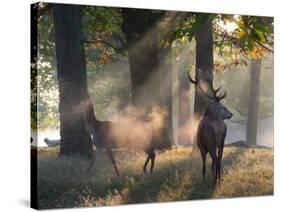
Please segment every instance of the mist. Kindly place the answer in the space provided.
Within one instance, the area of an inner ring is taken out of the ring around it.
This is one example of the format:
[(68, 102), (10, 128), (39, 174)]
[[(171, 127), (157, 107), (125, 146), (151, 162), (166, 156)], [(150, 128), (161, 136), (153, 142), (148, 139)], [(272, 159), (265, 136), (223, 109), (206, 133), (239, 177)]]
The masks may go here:
[[(172, 124), (171, 129), (168, 129), (170, 139), (172, 139), (174, 145), (179, 146), (191, 145), (196, 135), (198, 124), (198, 120), (193, 120), (194, 96), (194, 89), (192, 85), (182, 93), (185, 97), (189, 113), (185, 123), (180, 126), (179, 121), (181, 115), (179, 111), (179, 96), (181, 91), (179, 89), (180, 84), (179, 80), (185, 77), (187, 85), (189, 82), (185, 75), (189, 72), (193, 75), (195, 64), (195, 42), (193, 40), (183, 44), (176, 41), (173, 42), (168, 56), (159, 57), (159, 64), (156, 72), (151, 75), (146, 81), (143, 86), (151, 91), (144, 94), (140, 92), (138, 97), (140, 102), (145, 106), (149, 105), (151, 111), (147, 112), (144, 108), (134, 108), (131, 104), (131, 83), (129, 62), (126, 56), (119, 54), (111, 61), (97, 68), (94, 47), (88, 46), (85, 50), (87, 63), (87, 77), (88, 91), (95, 109), (95, 114), (98, 120), (104, 121), (106, 120), (116, 122), (118, 127), (112, 129), (110, 133), (124, 140), (128, 140), (128, 131), (136, 136), (129, 140), (135, 140), (135, 145), (146, 145), (151, 136), (151, 130), (148, 124), (152, 127), (155, 132), (162, 130), (169, 108), (161, 107), (156, 103), (151, 104), (151, 100), (155, 91), (154, 81), (160, 75), (160, 102), (170, 101), (171, 107)], [(235, 116), (226, 122), (228, 129), (226, 143), (230, 143), (243, 140), (246, 141), (246, 137), (250, 76), (249, 78), (250, 60), (247, 65), (238, 65), (222, 70), (214, 72), (214, 80), (215, 88), (222, 84), (222, 90), (229, 92), (223, 103)], [(273, 55), (270, 54), (262, 60), (261, 79), (257, 144), (262, 146), (273, 147)], [(47, 104), (56, 110), (51, 112), (42, 107), (42, 112), (49, 112), (48, 119), (44, 127), (40, 128), (36, 137), (32, 131), (34, 139), (32, 145), (41, 147), (46, 146), (43, 140), (47, 138), (56, 140), (60, 139), (59, 134), (59, 127), (58, 102), (58, 90), (56, 77), (50, 79), (55, 86), (51, 88), (51, 94), (57, 94), (49, 96)], [(146, 34), (141, 42), (146, 42), (145, 38), (150, 36), (154, 33), (154, 29), (150, 29)], [(168, 89), (172, 89), (172, 97), (166, 96)], [(39, 51), (39, 56), (44, 62), (44, 54)], [(45, 100), (39, 96), (38, 101), (39, 105)], [(38, 71), (39, 78), (44, 78), (43, 73)], [(215, 54), (215, 61), (221, 60), (217, 54)], [(46, 68), (42, 61), (42, 66), (38, 66), (43, 70)], [(171, 83), (167, 74), (171, 73), (172, 77)], [(52, 76), (56, 75), (56, 71), (54, 68)], [(130, 48), (135, 48), (133, 43)], [(53, 52), (53, 60), (56, 56)], [(44, 82), (39, 81), (39, 85)], [(187, 139), (187, 143), (182, 141)]]

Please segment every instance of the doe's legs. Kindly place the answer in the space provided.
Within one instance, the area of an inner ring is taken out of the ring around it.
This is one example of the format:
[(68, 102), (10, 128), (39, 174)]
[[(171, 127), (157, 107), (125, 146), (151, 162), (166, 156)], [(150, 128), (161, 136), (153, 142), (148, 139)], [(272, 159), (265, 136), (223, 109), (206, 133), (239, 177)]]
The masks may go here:
[(113, 153), (112, 148), (108, 147), (107, 149), (106, 147), (106, 150), (111, 161), (113, 165), (117, 176), (119, 176), (119, 172), (116, 165), (115, 159)]
[(101, 149), (100, 148), (96, 148), (95, 153), (94, 151), (89, 165), (89, 166), (87, 170), (87, 172), (89, 172), (91, 168), (95, 163), (100, 153)]
[(150, 174), (152, 174), (155, 162), (155, 157), (156, 155), (154, 151), (153, 150), (150, 154), (151, 161), (151, 165)]
[(146, 173), (147, 165), (150, 159), (150, 154), (148, 154), (148, 156), (144, 164), (143, 168), (143, 172)]

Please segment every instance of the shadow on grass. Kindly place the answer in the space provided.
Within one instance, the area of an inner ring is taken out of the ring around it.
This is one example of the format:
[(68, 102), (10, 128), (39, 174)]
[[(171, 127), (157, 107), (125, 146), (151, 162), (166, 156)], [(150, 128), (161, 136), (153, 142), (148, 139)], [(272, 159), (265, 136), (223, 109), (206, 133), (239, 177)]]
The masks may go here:
[[(205, 180), (203, 180), (202, 174), (198, 179), (198, 175), (192, 177), (192, 184), (188, 192), (187, 200), (209, 199), (213, 197), (213, 194), (216, 188), (213, 184), (213, 178), (211, 170), (211, 163), (207, 164), (207, 175)], [(222, 158), (222, 165), (221, 178), (223, 178), (224, 173), (227, 169), (227, 168), (232, 166), (240, 155), (241, 155), (247, 150), (244, 148), (237, 148), (235, 151), (230, 153), (226, 156)], [(201, 173), (202, 162), (199, 164), (201, 165), (199, 170), (197, 171)], [(209, 154), (206, 156), (209, 157)]]
[[(207, 167), (208, 171), (205, 180), (203, 180), (201, 171), (202, 163), (200, 157), (192, 158), (191, 156), (187, 157), (177, 162), (178, 163), (169, 168), (169, 164), (167, 164), (158, 169), (156, 173), (155, 173), (150, 176), (145, 176), (131, 188), (127, 196), (127, 203), (159, 202), (159, 193), (167, 187), (174, 188), (176, 194), (180, 189), (180, 193), (165, 198), (164, 201), (176, 201), (191, 200), (208, 199), (212, 198), (214, 192), (216, 188), (212, 185), (213, 180), (211, 172), (210, 163), (208, 163)], [(223, 169), (228, 169), (226, 168), (231, 167), (236, 160), (245, 150), (244, 148), (237, 149), (234, 151), (227, 155), (223, 159)], [(188, 175), (190, 182), (187, 182), (182, 185), (178, 185), (179, 181), (184, 180), (179, 177), (183, 175)]]
[[(68, 207), (81, 207), (81, 196), (91, 197), (87, 206), (96, 206), (96, 200), (107, 199), (108, 195), (114, 198), (114, 194), (122, 197), (122, 202), (117, 202), (112, 204), (145, 203), (154, 202), (191, 200), (204, 199), (208, 199), (212, 198), (215, 189), (212, 184), (211, 168), (209, 162), (207, 165), (207, 174), (205, 182), (202, 178), (201, 170), (202, 164), (200, 157), (195, 159), (188, 155), (181, 157), (175, 161), (169, 160), (159, 163), (156, 157), (156, 163), (155, 172), (151, 175), (143, 175), (141, 171), (137, 172), (127, 172), (119, 177), (115, 177), (113, 167), (105, 154), (97, 164), (96, 170), (100, 170), (94, 176), (92, 172), (84, 175), (85, 170), (88, 165), (88, 161), (70, 160), (62, 161), (61, 159), (44, 161), (40, 161), (39, 172), (40, 173), (38, 190), (39, 196), (39, 205), (41, 209)], [(222, 162), (223, 171), (234, 164), (236, 160), (246, 149), (244, 148), (238, 148), (224, 156)], [(172, 194), (160, 199), (161, 194), (165, 194), (166, 190)], [(179, 184), (183, 181), (182, 176), (187, 177), (183, 185)], [(59, 175), (59, 180), (53, 178)], [(56, 165), (58, 160), (62, 164)], [(103, 204), (107, 204), (106, 200)], [(176, 194), (173, 194), (174, 190)]]

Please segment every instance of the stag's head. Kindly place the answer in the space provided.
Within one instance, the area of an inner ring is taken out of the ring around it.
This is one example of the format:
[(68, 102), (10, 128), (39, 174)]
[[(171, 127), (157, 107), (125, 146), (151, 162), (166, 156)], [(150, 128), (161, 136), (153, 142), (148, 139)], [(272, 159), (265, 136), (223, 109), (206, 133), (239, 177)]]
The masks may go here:
[[(213, 85), (213, 80), (211, 83), (207, 83), (207, 86), (203, 86), (201, 85), (205, 83), (196, 78), (195, 79), (194, 81), (188, 73), (188, 75), (189, 79), (191, 83), (195, 84), (209, 101), (208, 100), (209, 103), (206, 110), (204, 114), (204, 116), (211, 116), (220, 118), (224, 120), (226, 119), (230, 119), (233, 115), (220, 101), (226, 97), (227, 96), (227, 92), (226, 91), (222, 94), (218, 94), (221, 88), (221, 86), (219, 86), (216, 90)], [(209, 88), (208, 89), (211, 94), (207, 94), (209, 93), (203, 87)]]

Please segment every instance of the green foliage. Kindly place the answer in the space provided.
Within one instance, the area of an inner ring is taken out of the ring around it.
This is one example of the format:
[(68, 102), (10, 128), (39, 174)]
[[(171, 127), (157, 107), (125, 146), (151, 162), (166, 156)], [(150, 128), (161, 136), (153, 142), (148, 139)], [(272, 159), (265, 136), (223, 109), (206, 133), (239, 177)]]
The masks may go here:
[[(124, 36), (121, 30), (122, 19), (120, 9), (107, 7), (100, 7), (86, 6), (82, 7), (83, 21), (83, 27), (85, 35), (86, 51), (88, 51), (87, 57), (89, 59), (93, 58), (93, 62), (94, 62), (99, 66), (105, 65), (113, 60), (117, 59), (117, 53), (122, 53), (124, 56), (124, 49), (126, 48), (126, 44)], [(88, 53), (94, 53), (92, 55)]]
[[(215, 63), (218, 70), (220, 64), (222, 69), (231, 66), (246, 65), (245, 61), (249, 59), (255, 59), (262, 58), (266, 57), (269, 53), (273, 52), (272, 48), (273, 46), (273, 19), (270, 17), (242, 16), (240, 15), (217, 15), (213, 22), (214, 26), (214, 33), (216, 50), (218, 51), (220, 56), (224, 56), (229, 55), (230, 62), (222, 64)], [(232, 30), (227, 28), (232, 24)]]
[[(186, 57), (188, 61), (190, 52), (183, 56), (181, 53), (186, 51), (186, 46), (192, 46), (194, 36), (196, 32), (205, 21), (210, 18), (213, 19), (215, 54), (214, 68), (216, 71), (227, 70), (231, 70), (234, 66), (238, 69), (246, 65), (249, 58), (254, 58), (268, 55), (266, 48), (270, 48), (273, 44), (273, 18), (247, 16), (195, 13), (171, 12), (161, 13), (162, 18), (158, 25), (159, 29), (159, 48), (171, 46), (172, 51), (168, 59), (170, 63), (177, 63), (180, 57)], [(106, 120), (114, 108), (120, 109), (130, 101), (130, 86), (129, 66), (127, 54), (127, 45), (125, 37), (121, 30), (122, 18), (121, 10), (117, 8), (82, 6), (83, 28), (85, 35), (85, 51), (89, 93), (93, 98), (96, 109), (97, 116)], [(38, 129), (53, 128), (59, 128), (58, 97), (58, 88), (56, 74), (56, 64), (53, 20), (51, 4), (46, 4), (42, 3), (39, 8), (38, 29), (38, 53), (37, 64), (32, 64), (32, 66), (36, 66), (38, 73), (37, 77), (32, 71), (32, 96), (31, 121), (34, 129), (38, 120)], [(267, 90), (261, 89), (265, 93), (261, 97), (262, 105), (267, 105), (261, 114), (271, 114), (272, 108), (271, 98), (272, 86), (265, 82)], [(245, 108), (246, 97), (240, 98), (238, 94), (234, 101), (230, 104), (235, 108), (236, 106), (240, 114), (245, 114)], [(233, 31), (228, 31), (222, 27), (222, 23), (235, 23), (237, 26)], [(231, 81), (225, 83), (231, 87), (227, 90), (239, 89), (243, 86), (232, 85)], [(187, 66), (188, 71), (194, 70), (194, 66), (193, 62), (189, 62)], [(247, 73), (240, 78), (248, 82)], [(245, 92), (241, 91), (244, 94), (240, 96), (245, 96)]]
[[(249, 97), (250, 83), (250, 66), (240, 65), (235, 66), (237, 67), (232, 67), (230, 71), (221, 72), (216, 72), (214, 77), (216, 85), (222, 84), (223, 90), (226, 90), (228, 93), (228, 97), (224, 100), (225, 104), (229, 107), (236, 117), (247, 116), (248, 112)], [(262, 60), (261, 73), (260, 79), (261, 81), (260, 89), (259, 108), (259, 118), (264, 118), (268, 117), (273, 116), (273, 100), (274, 102), (273, 91), (274, 87), (273, 78), (274, 74), (272, 64), (273, 57), (270, 54), (268, 57)]]
[(39, 130), (47, 128), (58, 128), (59, 124), (58, 119), (58, 91), (56, 73), (55, 47), (54, 36), (54, 30), (52, 12), (49, 4), (40, 3), (38, 9), (38, 23), (37, 27), (38, 31), (38, 39), (37, 44), (38, 52), (38, 56), (36, 59), (36, 71), (34, 68), (31, 79), (32, 89), (32, 94), (33, 98), (31, 100), (32, 109), (31, 118), (32, 128), (35, 128), (36, 124)]
[(122, 109), (130, 100), (130, 79), (128, 67), (128, 58), (125, 56), (126, 44), (124, 36), (121, 30), (122, 19), (120, 9), (116, 8), (86, 6), (82, 8), (83, 14), (83, 26), (86, 39), (85, 52), (86, 54), (87, 68), (88, 90), (90, 95), (94, 101), (94, 105), (97, 117), (102, 120), (111, 119), (110, 114), (117, 109)]
[[(85, 50), (89, 90), (90, 95), (94, 97), (95, 103), (97, 107), (98, 116), (102, 118), (107, 118), (105, 114), (112, 109), (112, 105), (110, 105), (114, 98), (121, 99), (122, 104), (130, 99), (128, 94), (130, 85), (129, 80), (127, 75), (128, 71), (124, 66), (118, 68), (117, 63), (127, 63), (127, 58), (121, 57), (113, 47), (120, 48), (125, 44), (122, 43), (124, 38), (120, 29), (122, 20), (118, 9), (114, 8), (84, 6), (81, 7), (83, 18), (83, 27), (85, 35)], [(32, 107), (31, 120), (33, 130), (37, 126), (40, 131), (48, 128), (58, 129), (59, 125), (59, 118), (58, 105), (59, 101), (58, 94), (58, 87), (56, 66), (55, 47), (54, 35), (53, 12), (51, 4), (41, 3), (39, 9), (38, 16), (38, 52), (37, 63), (33, 64), (34, 68), (31, 80), (32, 91), (31, 104)], [(99, 82), (106, 82), (105, 77), (113, 76), (117, 77), (116, 80), (112, 78), (101, 87)], [(95, 82), (97, 90), (92, 86)], [(111, 63), (111, 70), (107, 66)], [(123, 72), (116, 71), (116, 67)], [(124, 77), (124, 82), (119, 81)], [(107, 45), (112, 43), (112, 46)], [(87, 41), (91, 41), (89, 44)]]

